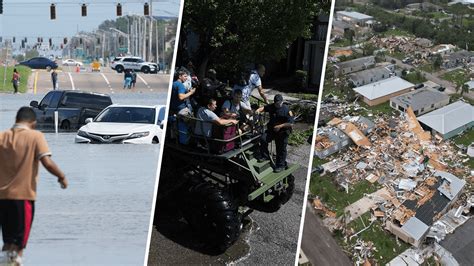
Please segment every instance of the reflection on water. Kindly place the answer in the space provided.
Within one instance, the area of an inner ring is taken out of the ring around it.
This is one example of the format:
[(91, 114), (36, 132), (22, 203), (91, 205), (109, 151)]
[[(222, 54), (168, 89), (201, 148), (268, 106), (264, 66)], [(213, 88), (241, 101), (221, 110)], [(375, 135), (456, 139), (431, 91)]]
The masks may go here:
[[(74, 133), (45, 134), (55, 161), (65, 173), (69, 180), (70, 186), (67, 190), (60, 189), (55, 177), (41, 168), (35, 217), (29, 243), (25, 252), (25, 265), (78, 264), (84, 265), (97, 264), (122, 264), (141, 265), (144, 258), (156, 173), (159, 145), (100, 145), (74, 144)], [(43, 96), (25, 95), (0, 95), (0, 131), (11, 127), (16, 111), (20, 106), (27, 105), (30, 100), (39, 100)], [(166, 98), (166, 94), (113, 95), (112, 100), (117, 103), (140, 104), (148, 105), (163, 104)]]

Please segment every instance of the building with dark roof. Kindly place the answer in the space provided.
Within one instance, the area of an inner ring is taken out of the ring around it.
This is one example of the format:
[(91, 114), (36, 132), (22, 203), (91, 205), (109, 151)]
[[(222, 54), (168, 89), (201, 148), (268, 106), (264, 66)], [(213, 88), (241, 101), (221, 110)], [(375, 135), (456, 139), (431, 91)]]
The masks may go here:
[(440, 108), (449, 104), (449, 96), (436, 90), (428, 89), (423, 88), (423, 89), (416, 90), (399, 96), (394, 97), (390, 99), (390, 106), (394, 109), (405, 113), (410, 106), (413, 110), (415, 115), (421, 115), (429, 112), (436, 109)]

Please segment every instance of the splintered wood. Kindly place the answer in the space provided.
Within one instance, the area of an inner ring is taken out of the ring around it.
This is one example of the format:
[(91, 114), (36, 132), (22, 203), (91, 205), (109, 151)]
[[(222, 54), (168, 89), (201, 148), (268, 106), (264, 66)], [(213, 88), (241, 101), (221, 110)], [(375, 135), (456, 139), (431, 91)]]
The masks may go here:
[(407, 114), (408, 126), (409, 130), (415, 133), (419, 140), (423, 141), (427, 141), (431, 140), (431, 135), (429, 132), (425, 132), (419, 123), (411, 107), (410, 106), (407, 110)]
[(350, 122), (342, 122), (338, 124), (338, 128), (340, 129), (350, 137), (356, 145), (364, 148), (368, 149), (372, 146), (370, 141), (356, 126)]

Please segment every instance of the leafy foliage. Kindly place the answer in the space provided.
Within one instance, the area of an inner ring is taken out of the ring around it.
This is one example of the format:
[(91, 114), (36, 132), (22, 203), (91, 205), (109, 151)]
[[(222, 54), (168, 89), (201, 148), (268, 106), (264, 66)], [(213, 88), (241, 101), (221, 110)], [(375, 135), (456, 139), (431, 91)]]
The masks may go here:
[[(208, 64), (213, 66), (219, 72), (232, 72), (236, 73), (246, 64), (250, 62), (261, 62), (281, 59), (285, 54), (288, 46), (299, 37), (310, 38), (312, 22), (320, 12), (329, 13), (330, 1), (319, 1), (315, 0), (303, 1), (255, 1), (251, 0), (233, 1), (224, 1), (210, 0), (208, 1), (185, 1), (180, 42), (179, 57), (183, 61), (178, 63), (185, 64), (187, 60), (193, 58), (195, 66), (199, 67), (199, 76), (203, 76)], [(192, 32), (197, 36), (199, 45), (196, 51), (187, 50), (186, 37)]]

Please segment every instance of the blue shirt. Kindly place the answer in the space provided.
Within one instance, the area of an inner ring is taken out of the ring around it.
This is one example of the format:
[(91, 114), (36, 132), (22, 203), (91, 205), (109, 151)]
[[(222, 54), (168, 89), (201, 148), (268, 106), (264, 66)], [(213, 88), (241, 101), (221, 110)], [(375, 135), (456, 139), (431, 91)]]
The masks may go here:
[(172, 88), (172, 92), (170, 104), (170, 109), (177, 112), (187, 107), (188, 107), (189, 102), (189, 98), (184, 100), (180, 100), (179, 98), (179, 94), (184, 94), (188, 93), (183, 83), (179, 81), (175, 81), (173, 84)]

